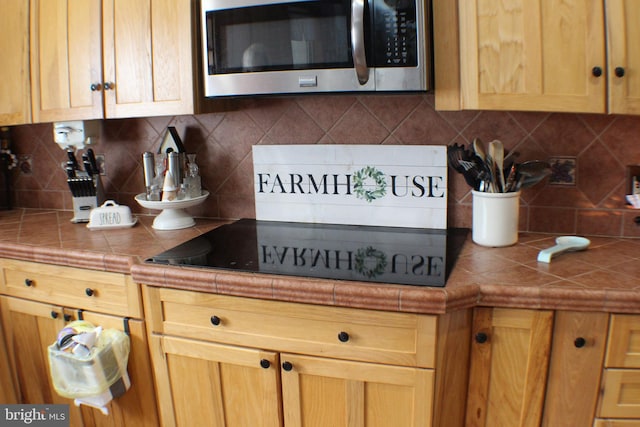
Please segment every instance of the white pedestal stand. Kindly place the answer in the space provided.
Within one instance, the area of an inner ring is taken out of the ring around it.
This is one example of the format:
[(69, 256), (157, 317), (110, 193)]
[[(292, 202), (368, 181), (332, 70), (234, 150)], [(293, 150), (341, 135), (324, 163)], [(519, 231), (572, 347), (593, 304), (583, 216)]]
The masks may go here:
[(142, 193), (135, 196), (135, 200), (143, 207), (149, 209), (162, 211), (153, 221), (152, 228), (159, 230), (173, 230), (186, 228), (194, 226), (195, 222), (192, 216), (183, 210), (201, 204), (209, 195), (208, 191), (203, 190), (202, 195), (194, 198), (187, 198), (179, 200), (167, 201), (152, 201), (146, 200), (146, 195)]

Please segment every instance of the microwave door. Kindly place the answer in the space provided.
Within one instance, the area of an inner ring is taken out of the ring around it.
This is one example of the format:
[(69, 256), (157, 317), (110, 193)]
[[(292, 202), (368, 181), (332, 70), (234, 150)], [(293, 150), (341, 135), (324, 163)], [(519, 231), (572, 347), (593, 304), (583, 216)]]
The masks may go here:
[(367, 8), (369, 0), (276, 0), (202, 0), (204, 86), (206, 96), (224, 96), (285, 93), (369, 91), (375, 90), (374, 70), (367, 65), (370, 48), (369, 33), (370, 18)]

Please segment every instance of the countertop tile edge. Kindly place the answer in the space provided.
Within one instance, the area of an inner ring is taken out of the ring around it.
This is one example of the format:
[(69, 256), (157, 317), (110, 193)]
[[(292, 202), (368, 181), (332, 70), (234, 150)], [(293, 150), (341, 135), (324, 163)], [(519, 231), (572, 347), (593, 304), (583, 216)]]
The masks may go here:
[(336, 285), (334, 281), (298, 278), (294, 279), (286, 277), (275, 277), (272, 282), (274, 299), (285, 301), (292, 301), (304, 303), (327, 305), (335, 305), (335, 299), (334, 290)]
[(400, 311), (400, 298), (401, 286), (397, 285), (378, 284), (354, 282), (336, 282), (336, 286), (334, 287), (335, 305), (339, 306), (389, 311)]
[(0, 257), (9, 258), (19, 260), (66, 266), (127, 274), (131, 273), (131, 267), (134, 263), (132, 257), (112, 254), (110, 255), (99, 252), (61, 249), (20, 244), (6, 243), (0, 244)]

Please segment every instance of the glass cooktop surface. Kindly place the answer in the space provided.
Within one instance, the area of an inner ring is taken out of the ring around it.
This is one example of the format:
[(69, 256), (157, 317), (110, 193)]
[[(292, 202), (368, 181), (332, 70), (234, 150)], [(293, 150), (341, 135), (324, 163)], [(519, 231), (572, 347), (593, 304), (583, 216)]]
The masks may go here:
[(443, 287), (468, 234), (468, 230), (456, 228), (444, 230), (391, 227), (338, 225), (267, 221), (244, 219), (219, 227), (146, 260), (151, 263), (189, 266), (292, 276), (423, 286)]

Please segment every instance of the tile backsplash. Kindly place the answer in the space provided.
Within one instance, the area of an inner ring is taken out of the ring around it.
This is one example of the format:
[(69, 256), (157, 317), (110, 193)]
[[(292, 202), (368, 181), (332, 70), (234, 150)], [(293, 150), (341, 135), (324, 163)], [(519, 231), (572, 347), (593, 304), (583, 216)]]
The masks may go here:
[[(640, 237), (640, 226), (634, 222), (640, 213), (625, 204), (624, 196), (628, 191), (626, 165), (640, 165), (640, 144), (635, 140), (640, 134), (640, 117), (599, 115), (479, 111), (447, 112), (435, 111), (433, 94), (391, 95), (325, 95), (225, 100), (219, 112), (201, 115), (136, 119), (113, 119), (103, 121), (100, 139), (93, 148), (96, 153), (104, 156), (105, 174), (102, 178), (108, 198), (129, 206), (137, 213), (155, 213), (141, 209), (133, 197), (143, 191), (142, 156), (143, 151), (157, 151), (167, 126), (176, 127), (188, 151), (196, 153), (204, 187), (212, 194), (204, 204), (191, 209), (198, 216), (229, 219), (255, 217), (251, 147), (256, 144), (326, 144), (447, 145), (455, 142), (467, 144), (476, 137), (486, 141), (501, 139), (507, 150), (519, 153), (518, 161), (541, 159), (550, 161), (555, 168), (551, 179), (523, 192), (521, 202), (520, 231), (613, 236)], [(66, 160), (65, 154), (53, 141), (52, 124), (19, 125), (11, 129), (13, 151), (21, 160), (23, 168), (14, 169), (11, 176), (13, 205), (17, 207), (72, 210), (72, 201), (61, 164)], [(460, 175), (449, 171), (449, 226), (471, 227), (471, 192)]]

